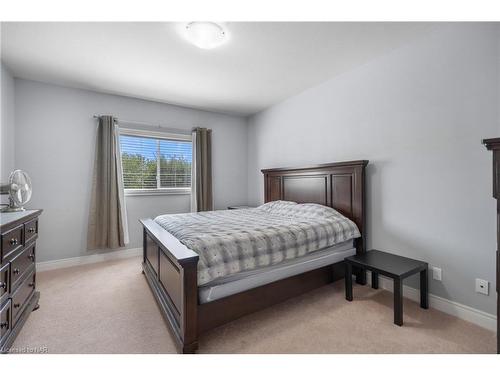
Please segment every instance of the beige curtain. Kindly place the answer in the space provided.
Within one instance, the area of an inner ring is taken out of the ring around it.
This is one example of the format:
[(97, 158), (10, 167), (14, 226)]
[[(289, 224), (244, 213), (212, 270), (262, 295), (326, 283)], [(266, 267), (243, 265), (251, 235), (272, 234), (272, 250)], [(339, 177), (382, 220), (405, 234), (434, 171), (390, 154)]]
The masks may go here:
[(91, 250), (95, 249), (116, 248), (125, 246), (129, 241), (123, 185), (123, 179), (119, 138), (119, 133), (115, 118), (111, 116), (101, 116), (99, 120), (96, 143), (94, 168), (87, 240), (87, 248)]
[(211, 146), (212, 130), (204, 128), (195, 128), (192, 132), (193, 151), (192, 160), (192, 179), (191, 212), (208, 211), (213, 210), (212, 181), (211, 150)]

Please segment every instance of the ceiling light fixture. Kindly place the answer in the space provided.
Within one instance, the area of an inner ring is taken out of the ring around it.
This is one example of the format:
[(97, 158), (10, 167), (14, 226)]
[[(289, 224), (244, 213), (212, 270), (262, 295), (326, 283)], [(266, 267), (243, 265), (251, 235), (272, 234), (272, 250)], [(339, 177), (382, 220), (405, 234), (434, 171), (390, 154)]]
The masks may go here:
[(205, 49), (212, 49), (219, 46), (227, 41), (227, 33), (225, 29), (219, 24), (212, 22), (191, 22), (185, 26), (185, 33), (186, 37), (191, 43), (200, 48)]

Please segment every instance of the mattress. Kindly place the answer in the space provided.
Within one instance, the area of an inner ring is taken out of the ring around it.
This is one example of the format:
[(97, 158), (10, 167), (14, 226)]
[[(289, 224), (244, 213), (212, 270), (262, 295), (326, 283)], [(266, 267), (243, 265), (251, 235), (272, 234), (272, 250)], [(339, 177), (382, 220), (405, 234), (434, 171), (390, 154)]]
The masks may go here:
[(325, 249), (317, 251), (305, 256), (280, 263), (276, 265), (231, 275), (208, 284), (199, 288), (199, 300), (201, 304), (210, 302), (238, 293), (264, 285), (296, 275), (329, 265), (342, 261), (345, 257), (353, 255), (357, 252), (352, 239)]
[(300, 204), (284, 201), (274, 201), (252, 209), (210, 211), (206, 212), (157, 216), (154, 221), (188, 247), (199, 255), (198, 270), (198, 285), (203, 286), (231, 275), (263, 268), (300, 258), (312, 253), (361, 236), (355, 223), (332, 208), (316, 204)]

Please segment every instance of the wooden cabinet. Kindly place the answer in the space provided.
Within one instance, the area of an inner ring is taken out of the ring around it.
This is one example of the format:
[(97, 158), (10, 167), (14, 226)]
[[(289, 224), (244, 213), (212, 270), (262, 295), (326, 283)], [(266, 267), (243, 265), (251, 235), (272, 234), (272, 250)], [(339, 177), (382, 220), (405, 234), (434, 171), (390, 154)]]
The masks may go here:
[(496, 202), (497, 208), (497, 238), (496, 261), (496, 280), (497, 302), (497, 353), (500, 353), (500, 303), (499, 289), (500, 273), (500, 138), (494, 138), (492, 139), (487, 139), (483, 140), (483, 144), (488, 148), (486, 149), (493, 151), (493, 197), (498, 201)]
[(0, 353), (8, 352), (21, 329), (33, 310), (38, 308), (39, 294), (36, 290), (36, 241), (38, 237), (38, 218), (42, 210), (29, 210), (20, 212), (0, 213), (0, 227), (1, 245), (0, 252), (1, 256), (0, 273)]

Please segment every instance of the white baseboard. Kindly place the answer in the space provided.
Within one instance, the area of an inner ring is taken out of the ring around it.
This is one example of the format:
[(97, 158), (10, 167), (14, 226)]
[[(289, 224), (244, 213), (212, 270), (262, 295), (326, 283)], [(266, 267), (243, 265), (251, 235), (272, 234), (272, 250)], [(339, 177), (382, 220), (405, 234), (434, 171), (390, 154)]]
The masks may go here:
[(98, 254), (94, 254), (85, 256), (75, 257), (51, 261), (38, 262), (36, 263), (37, 271), (39, 272), (63, 268), (106, 261), (127, 258), (142, 255), (142, 248), (132, 248), (130, 249), (120, 250), (114, 251)]
[[(467, 321), (492, 331), (496, 332), (497, 326), (497, 318), (496, 316), (468, 306), (431, 294), (429, 294), (429, 305), (430, 307)], [(403, 293), (404, 297), (417, 302), (420, 302), (420, 290), (404, 285), (403, 288)], [(379, 288), (393, 292), (393, 281), (390, 279), (379, 275)], [(371, 287), (371, 272), (367, 271), (367, 282)]]

